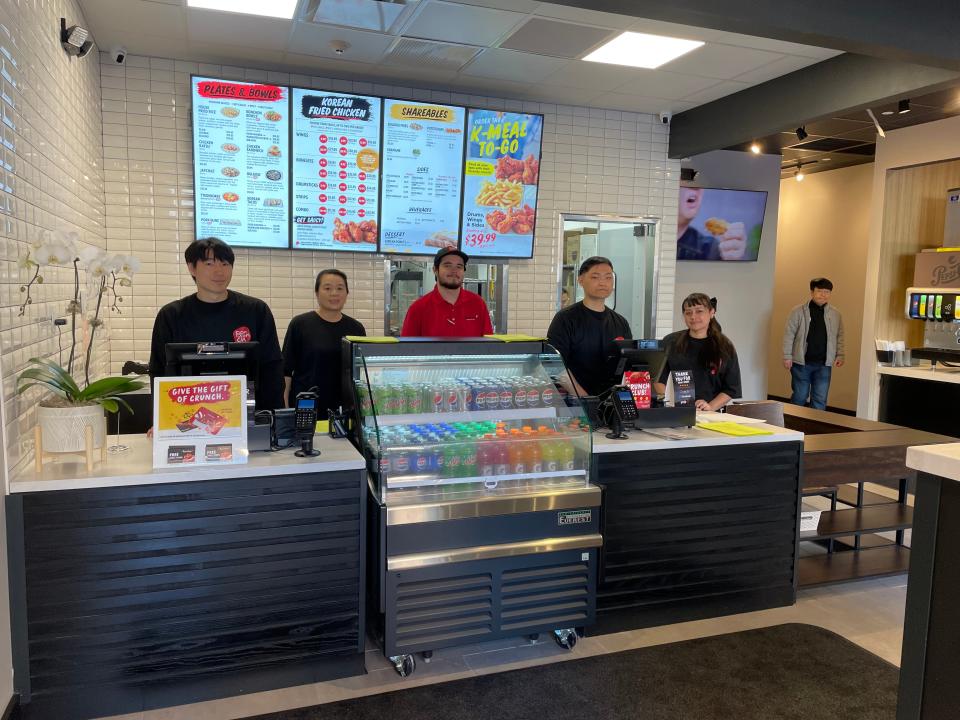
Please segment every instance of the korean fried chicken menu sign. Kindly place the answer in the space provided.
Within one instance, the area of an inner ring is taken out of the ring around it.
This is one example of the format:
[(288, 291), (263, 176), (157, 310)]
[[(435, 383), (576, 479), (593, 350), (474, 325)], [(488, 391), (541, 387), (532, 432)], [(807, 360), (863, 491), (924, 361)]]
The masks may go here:
[(532, 257), (542, 135), (543, 116), (475, 109), (469, 111), (467, 126), (467, 151), (465, 169), (461, 248), (472, 256), (526, 258)]
[(196, 236), (217, 236), (232, 245), (265, 248), (285, 248), (289, 246), (289, 179), (288, 175), (289, 127), (289, 88), (279, 86), (193, 77), (193, 101)]
[(384, 252), (420, 254), (433, 254), (441, 247), (456, 247), (458, 239), (463, 160), (464, 126), (465, 109), (461, 107), (400, 101), (387, 99), (384, 104), (382, 197), (380, 249)]
[(377, 249), (379, 184), (380, 180), (380, 128), (382, 100), (378, 98), (293, 88), (293, 248), (319, 250), (344, 250), (374, 253)]
[(153, 467), (159, 468), (246, 463), (248, 458), (246, 412), (246, 378), (242, 376), (194, 376), (196, 377), (155, 378), (153, 389)]

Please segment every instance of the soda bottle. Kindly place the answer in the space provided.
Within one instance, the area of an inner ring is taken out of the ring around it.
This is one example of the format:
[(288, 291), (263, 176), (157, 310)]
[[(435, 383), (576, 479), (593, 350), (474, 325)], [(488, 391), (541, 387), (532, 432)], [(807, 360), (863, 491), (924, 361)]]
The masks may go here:
[(419, 414), (424, 412), (422, 387), (412, 384), (405, 387), (405, 412), (412, 414)]
[(410, 451), (410, 472), (417, 475), (427, 475), (431, 463), (428, 450), (421, 446)]
[(472, 439), (466, 439), (461, 445), (462, 450), (461, 461), (461, 477), (474, 477), (479, 474), (477, 470), (478, 456), (477, 442)]
[(527, 384), (526, 398), (527, 400), (527, 406), (532, 408), (541, 407), (541, 390), (539, 382), (533, 377), (526, 378)]
[(558, 441), (558, 454), (559, 470), (566, 471), (573, 471), (575, 468), (575, 450), (572, 442), (565, 438)]
[(495, 435), (494, 448), (492, 454), (494, 465), (494, 476), (505, 476), (511, 473), (511, 462), (508, 450), (509, 441), (504, 433), (498, 433)]
[(511, 384), (513, 391), (513, 399), (514, 405), (519, 409), (527, 408), (526, 386), (521, 378), (515, 378), (511, 380)]
[(507, 448), (508, 452), (511, 474), (523, 474), (527, 472), (526, 463), (526, 459), (523, 447), (523, 440), (519, 430), (514, 429), (510, 431)]
[(540, 402), (543, 407), (551, 407), (555, 404), (557, 396), (555, 386), (549, 382), (545, 382), (540, 387)]
[(392, 462), (392, 476), (395, 477), (404, 476), (410, 473), (410, 452), (402, 448), (397, 451), (394, 454)]
[(542, 434), (542, 438), (541, 442), (543, 469), (546, 472), (555, 472), (559, 470), (559, 462), (558, 443), (548, 432)]
[(449, 412), (459, 412), (463, 410), (461, 403), (461, 393), (456, 385), (447, 383), (443, 388), (444, 406), (444, 411)]
[(423, 385), (423, 411), (430, 413), (438, 413), (443, 412), (443, 395), (441, 389), (436, 385)]
[(499, 405), (500, 409), (511, 409), (514, 405), (514, 396), (512, 383), (511, 383), (506, 379), (502, 379), (499, 389)]
[(451, 478), (460, 476), (461, 468), (461, 461), (460, 450), (457, 443), (453, 442), (448, 442), (443, 446), (444, 468), (444, 477)]
[(477, 444), (477, 468), (479, 476), (490, 477), (495, 475), (495, 457), (494, 436), (490, 434), (485, 434)]

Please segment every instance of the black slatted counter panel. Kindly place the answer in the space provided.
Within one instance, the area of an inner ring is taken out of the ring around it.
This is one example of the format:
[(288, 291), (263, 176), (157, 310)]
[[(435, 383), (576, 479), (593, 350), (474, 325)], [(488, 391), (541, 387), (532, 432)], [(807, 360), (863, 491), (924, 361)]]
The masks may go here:
[(597, 453), (595, 482), (604, 488), (602, 531), (604, 542), (597, 602), (597, 624), (588, 634), (620, 631), (792, 604), (795, 599), (801, 443), (788, 442), (656, 451)]
[(363, 673), (363, 499), (362, 471), (350, 471), (12, 495), (7, 498), (12, 571), (16, 680), (29, 718), (86, 718), (195, 701)]

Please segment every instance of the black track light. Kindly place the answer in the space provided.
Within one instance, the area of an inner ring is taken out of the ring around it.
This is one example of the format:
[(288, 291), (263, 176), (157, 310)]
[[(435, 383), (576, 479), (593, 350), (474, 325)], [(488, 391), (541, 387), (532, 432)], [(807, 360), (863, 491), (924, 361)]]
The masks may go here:
[(899, 101), (897, 113), (902, 115), (907, 113), (911, 111), (910, 104), (910, 99), (903, 99)]
[(808, 137), (808, 133), (805, 129), (805, 126), (801, 126), (796, 129), (796, 135), (799, 141), (803, 141)]

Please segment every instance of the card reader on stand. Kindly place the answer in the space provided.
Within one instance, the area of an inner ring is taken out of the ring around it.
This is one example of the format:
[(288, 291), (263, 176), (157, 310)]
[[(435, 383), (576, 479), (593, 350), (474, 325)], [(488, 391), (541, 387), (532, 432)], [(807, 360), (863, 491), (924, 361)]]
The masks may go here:
[(296, 398), (295, 415), (295, 431), (301, 447), (294, 453), (298, 457), (311, 457), (319, 455), (320, 451), (313, 448), (313, 439), (316, 432), (317, 418), (317, 394), (308, 391), (299, 393)]

